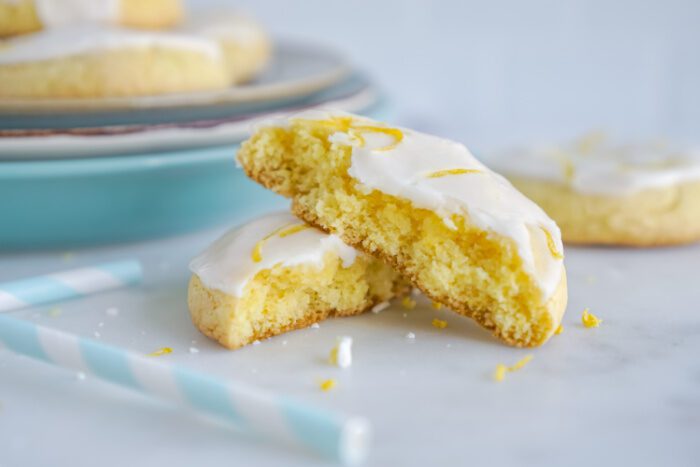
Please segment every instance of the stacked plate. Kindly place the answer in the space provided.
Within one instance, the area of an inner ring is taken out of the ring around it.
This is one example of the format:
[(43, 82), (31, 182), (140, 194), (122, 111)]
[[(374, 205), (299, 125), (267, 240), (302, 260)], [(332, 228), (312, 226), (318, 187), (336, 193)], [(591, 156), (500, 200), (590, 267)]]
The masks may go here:
[(382, 98), (366, 77), (350, 68), (339, 56), (327, 50), (298, 44), (278, 45), (269, 69), (253, 83), (223, 91), (181, 95), (91, 100), (44, 100), (0, 101), (0, 249), (53, 248), (126, 241), (175, 234), (220, 223), (241, 221), (264, 210), (285, 205), (284, 201), (248, 180), (234, 162), (234, 152), (256, 121), (273, 115), (318, 107), (332, 108), (379, 117), (382, 110)]

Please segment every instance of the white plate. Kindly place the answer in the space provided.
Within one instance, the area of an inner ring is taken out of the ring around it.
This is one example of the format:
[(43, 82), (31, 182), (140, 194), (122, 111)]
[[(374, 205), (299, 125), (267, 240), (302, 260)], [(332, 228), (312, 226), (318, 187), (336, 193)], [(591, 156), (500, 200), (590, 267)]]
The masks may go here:
[(28, 159), (73, 158), (141, 153), (232, 144), (239, 142), (246, 138), (252, 125), (258, 121), (275, 115), (309, 108), (320, 107), (330, 108), (355, 113), (362, 113), (378, 103), (378, 93), (373, 87), (365, 87), (357, 92), (347, 96), (313, 105), (287, 108), (282, 111), (259, 113), (252, 118), (246, 118), (223, 122), (205, 127), (168, 126), (118, 134), (99, 134), (88, 136), (65, 135), (26, 137), (4, 137), (0, 139), (0, 160), (24, 160)]

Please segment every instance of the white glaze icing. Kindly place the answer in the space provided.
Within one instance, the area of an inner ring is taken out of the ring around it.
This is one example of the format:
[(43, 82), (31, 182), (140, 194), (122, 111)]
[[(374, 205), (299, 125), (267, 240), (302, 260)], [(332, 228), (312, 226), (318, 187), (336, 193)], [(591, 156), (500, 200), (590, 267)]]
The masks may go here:
[(42, 30), (36, 33), (21, 36), (5, 41), (0, 49), (0, 65), (32, 62), (100, 52), (106, 50), (121, 50), (133, 48), (146, 48), (157, 47), (169, 49), (188, 50), (201, 53), (215, 60), (220, 60), (222, 56), (219, 42), (189, 34), (135, 30), (89, 23)]
[[(323, 265), (324, 257), (328, 252), (333, 252), (341, 258), (343, 267), (351, 266), (359, 253), (354, 249), (341, 241), (339, 237), (327, 234), (317, 229), (310, 227), (282, 237), (272, 233), (296, 226), (304, 226), (303, 222), (288, 213), (275, 213), (257, 219), (238, 228), (229, 231), (216, 241), (190, 263), (190, 270), (199, 277), (205, 286), (238, 297), (243, 295), (246, 284), (260, 271), (279, 265), (289, 266), (301, 264)], [(256, 245), (260, 245), (260, 262), (253, 261), (253, 255)]]
[(624, 144), (615, 144), (602, 134), (591, 134), (572, 143), (556, 146), (545, 146), (507, 150), (489, 155), (487, 162), (495, 169), (509, 176), (532, 178), (566, 184), (572, 189), (580, 193), (613, 196), (623, 196), (647, 189), (663, 187), (694, 180), (700, 180), (700, 150), (674, 147), (666, 143)]
[[(525, 269), (538, 284), (545, 298), (550, 297), (558, 285), (562, 275), (563, 261), (551, 253), (544, 228), (549, 232), (556, 252), (560, 254), (563, 250), (559, 228), (539, 207), (519, 192), (503, 177), (491, 171), (474, 157), (464, 145), (444, 139), (400, 127), (404, 138), (392, 148), (386, 148), (396, 141), (391, 135), (370, 131), (339, 131), (329, 138), (335, 144), (352, 146), (351, 165), (347, 173), (366, 190), (376, 190), (411, 201), (414, 206), (431, 210), (445, 219), (447, 226), (451, 224), (450, 215), (467, 216), (470, 222), (480, 228), (512, 239), (516, 244)], [(313, 110), (292, 116), (285, 120), (273, 120), (262, 126), (288, 127), (292, 119), (325, 120), (335, 117), (352, 117), (358, 126), (375, 126), (390, 129), (387, 125), (361, 117), (339, 112)], [(434, 172), (453, 169), (473, 170), (478, 172), (431, 178), (427, 176)], [(358, 133), (366, 141), (362, 146)]]
[(44, 27), (52, 27), (81, 22), (88, 21), (115, 22), (119, 18), (120, 8), (120, 0), (34, 0), (35, 8), (40, 21)]

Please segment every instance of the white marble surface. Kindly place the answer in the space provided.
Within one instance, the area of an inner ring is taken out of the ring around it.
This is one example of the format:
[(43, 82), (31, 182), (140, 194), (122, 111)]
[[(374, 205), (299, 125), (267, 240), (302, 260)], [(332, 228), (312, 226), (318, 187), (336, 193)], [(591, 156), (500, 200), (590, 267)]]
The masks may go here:
[[(79, 251), (0, 256), (0, 281), (128, 256), (142, 259), (147, 277), (143, 286), (16, 313), (12, 315), (86, 336), (99, 332), (102, 341), (145, 353), (170, 345), (175, 353), (160, 358), (297, 397), (330, 408), (369, 416), (377, 431), (368, 466), (406, 465), (491, 465), (586, 466), (591, 465), (696, 466), (700, 457), (700, 338), (699, 284), (700, 246), (648, 250), (567, 248), (570, 298), (564, 333), (537, 350), (518, 350), (501, 345), (467, 319), (423, 304), (410, 312), (396, 305), (380, 314), (326, 321), (317, 329), (300, 330), (235, 352), (225, 351), (198, 334), (189, 321), (185, 300), (188, 260), (220, 232), (209, 232), (159, 241)], [(325, 465), (321, 460), (306, 454), (251, 441), (182, 411), (89, 378), (81, 382), (75, 375), (0, 350), (0, 466), (86, 465), (129, 466), (242, 465)], [(328, 366), (324, 359), (340, 333), (354, 337), (354, 366), (345, 371)], [(498, 384), (491, 377), (497, 363), (512, 364), (530, 352), (535, 356), (529, 365)], [(599, 329), (585, 329), (579, 321), (585, 306), (605, 320)], [(337, 377), (339, 387), (326, 394), (317, 388), (319, 378)], [(430, 326), (433, 316), (449, 321), (444, 331)], [(119, 307), (117, 318), (105, 314), (108, 307)], [(408, 331), (416, 333), (415, 342), (404, 338)], [(189, 354), (191, 345), (201, 352)]]

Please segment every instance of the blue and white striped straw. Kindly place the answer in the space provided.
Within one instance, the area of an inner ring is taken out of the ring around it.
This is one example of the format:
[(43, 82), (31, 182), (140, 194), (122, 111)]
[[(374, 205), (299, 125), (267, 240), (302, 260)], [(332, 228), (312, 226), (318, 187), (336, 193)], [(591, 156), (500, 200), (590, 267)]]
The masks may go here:
[(60, 272), (0, 284), (0, 312), (9, 311), (66, 299), (81, 297), (98, 292), (140, 283), (142, 279), (142, 269), (140, 263), (135, 260), (127, 260)]
[(347, 464), (357, 464), (365, 458), (368, 449), (370, 433), (369, 422), (364, 418), (346, 416), (322, 410), (296, 401), (288, 397), (273, 395), (256, 388), (222, 380), (184, 368), (157, 361), (152, 357), (143, 356), (74, 335), (37, 325), (5, 315), (0, 315), (0, 343), (18, 353), (59, 366), (83, 372), (131, 389), (195, 409), (228, 422), (242, 430), (307, 448), (328, 458)]

